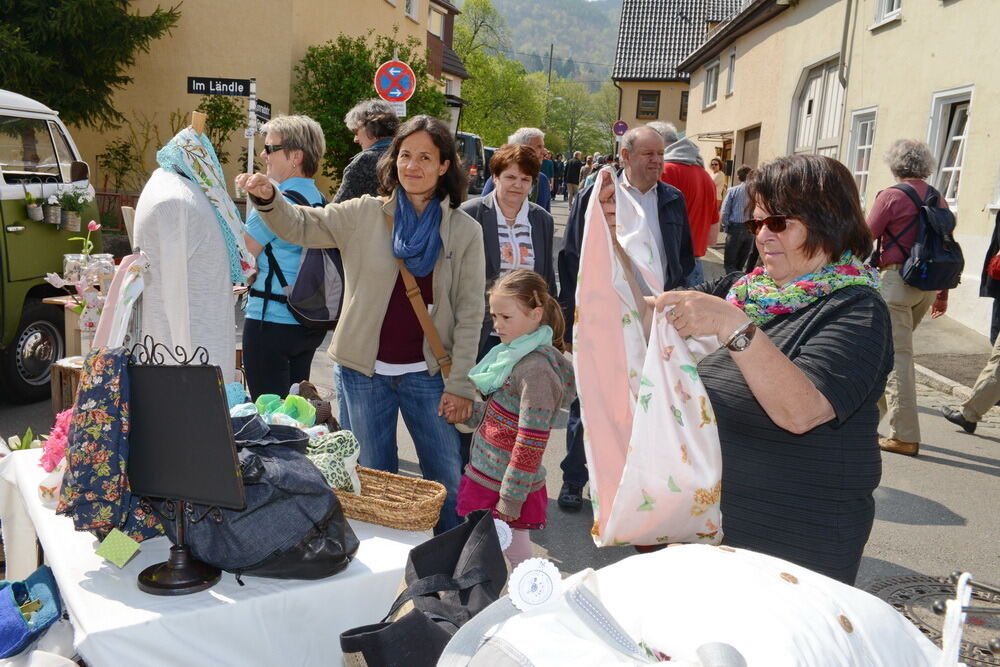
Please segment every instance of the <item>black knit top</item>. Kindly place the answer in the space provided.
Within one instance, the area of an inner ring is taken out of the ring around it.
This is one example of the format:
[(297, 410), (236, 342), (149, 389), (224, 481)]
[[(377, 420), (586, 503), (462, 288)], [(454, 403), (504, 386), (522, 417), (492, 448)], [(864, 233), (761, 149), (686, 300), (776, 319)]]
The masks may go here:
[[(836, 418), (799, 436), (780, 428), (770, 419), (754, 397), (729, 351), (723, 348), (705, 357), (698, 367), (717, 417), (723, 459), (722, 504), (724, 543), (780, 557), (853, 585), (874, 518), (873, 490), (880, 484), (881, 458), (877, 442), (878, 402), (894, 360), (888, 309), (876, 289), (850, 285), (794, 313), (778, 316), (761, 327), (774, 344), (810, 378), (834, 409)], [(720, 282), (704, 289), (723, 296), (729, 284)]]

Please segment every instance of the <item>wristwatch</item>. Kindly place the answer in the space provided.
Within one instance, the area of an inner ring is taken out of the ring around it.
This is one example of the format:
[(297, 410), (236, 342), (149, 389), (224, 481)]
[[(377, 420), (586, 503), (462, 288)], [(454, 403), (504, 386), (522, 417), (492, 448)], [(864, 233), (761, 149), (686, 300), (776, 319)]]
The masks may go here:
[(746, 350), (749, 346), (757, 329), (756, 325), (752, 321), (748, 321), (738, 328), (722, 345), (733, 352), (740, 352)]

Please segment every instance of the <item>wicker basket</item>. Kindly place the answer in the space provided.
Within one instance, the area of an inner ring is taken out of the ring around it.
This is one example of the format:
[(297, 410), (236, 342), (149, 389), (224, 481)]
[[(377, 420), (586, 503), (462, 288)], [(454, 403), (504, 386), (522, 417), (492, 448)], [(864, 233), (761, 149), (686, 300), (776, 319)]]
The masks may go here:
[(357, 470), (361, 483), (362, 490), (360, 495), (335, 489), (346, 517), (402, 530), (421, 531), (431, 530), (436, 524), (446, 496), (445, 487), (437, 482), (390, 473), (358, 466)]

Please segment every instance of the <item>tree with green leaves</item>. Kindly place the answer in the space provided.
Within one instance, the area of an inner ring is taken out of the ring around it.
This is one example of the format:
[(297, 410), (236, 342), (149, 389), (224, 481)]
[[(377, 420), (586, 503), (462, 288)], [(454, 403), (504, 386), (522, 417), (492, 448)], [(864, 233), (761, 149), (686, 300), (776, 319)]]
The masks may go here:
[(558, 80), (552, 86), (552, 96), (548, 117), (548, 126), (564, 138), (567, 152), (596, 149), (600, 144), (602, 138), (595, 122), (594, 108), (590, 93), (584, 84), (572, 81)]
[(61, 119), (70, 124), (106, 129), (120, 126), (125, 117), (112, 106), (114, 92), (132, 82), (132, 77), (125, 74), (139, 52), (148, 52), (153, 42), (167, 33), (181, 17), (177, 6), (164, 10), (159, 7), (147, 16), (129, 13), (129, 0), (4, 0), (0, 5), (0, 87), (26, 95), (59, 110)]
[(506, 31), (506, 25), (503, 17), (493, 6), (490, 0), (466, 0), (462, 7), (462, 12), (456, 19), (454, 30), (453, 48), (463, 61), (475, 54), (482, 52), (495, 55), (510, 48), (510, 41)]
[(537, 79), (527, 76), (522, 63), (501, 56), (477, 53), (465, 61), (466, 67), (473, 76), (463, 84), (462, 95), (468, 104), (462, 111), (462, 129), (480, 135), (487, 145), (498, 146), (506, 143), (507, 136), (519, 127), (543, 125), (544, 115), (544, 86), (538, 83)]
[(229, 160), (229, 152), (223, 148), (228, 142), (233, 132), (246, 125), (246, 113), (241, 104), (237, 103), (232, 97), (219, 95), (204, 95), (195, 110), (207, 114), (206, 125), (206, 133), (216, 152), (221, 164), (227, 164)]
[(414, 94), (407, 103), (408, 116), (423, 114), (444, 118), (446, 109), (443, 93), (430, 83), (425, 56), (426, 45), (412, 36), (402, 43), (395, 36), (375, 35), (370, 30), (366, 36), (354, 37), (343, 35), (322, 45), (309, 47), (304, 58), (295, 66), (296, 80), (293, 86), (293, 106), (297, 112), (311, 117), (322, 126), (326, 141), (326, 151), (323, 175), (337, 180), (348, 162), (358, 149), (343, 121), (345, 115), (356, 103), (376, 96), (373, 84), (376, 69), (381, 64), (396, 57), (410, 65), (414, 72), (417, 82)]
[(595, 125), (600, 137), (600, 149), (610, 153), (614, 152), (616, 141), (612, 126), (618, 121), (618, 91), (611, 82), (605, 82), (599, 91), (592, 94), (592, 104)]

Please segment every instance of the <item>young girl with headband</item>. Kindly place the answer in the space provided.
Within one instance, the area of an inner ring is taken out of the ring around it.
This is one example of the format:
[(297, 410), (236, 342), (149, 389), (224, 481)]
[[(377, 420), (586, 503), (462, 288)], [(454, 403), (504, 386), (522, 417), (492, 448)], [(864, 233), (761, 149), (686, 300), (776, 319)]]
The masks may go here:
[(501, 341), (468, 374), (486, 401), (477, 404), (467, 425), (477, 425), (470, 449), (470, 460), (459, 486), (457, 510), (460, 517), (479, 509), (493, 509), (493, 515), (509, 524), (513, 533), (513, 539), (505, 554), (513, 567), (530, 557), (532, 552), (528, 531), (545, 526), (547, 497), (542, 459), (549, 435), (561, 408), (567, 408), (576, 395), (572, 364), (562, 355), (564, 323), (559, 303), (548, 293), (546, 280), (531, 270), (517, 269), (502, 276), (489, 291), (490, 308), (495, 330)]

